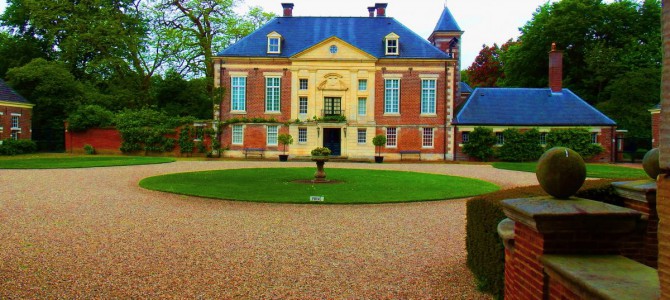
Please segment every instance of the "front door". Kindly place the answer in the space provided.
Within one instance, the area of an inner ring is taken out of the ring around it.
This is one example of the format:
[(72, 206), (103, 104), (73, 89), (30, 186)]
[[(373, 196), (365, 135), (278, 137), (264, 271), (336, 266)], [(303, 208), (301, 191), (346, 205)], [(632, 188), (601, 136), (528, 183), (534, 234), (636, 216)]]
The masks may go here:
[(323, 145), (331, 150), (331, 156), (341, 156), (341, 128), (323, 128)]

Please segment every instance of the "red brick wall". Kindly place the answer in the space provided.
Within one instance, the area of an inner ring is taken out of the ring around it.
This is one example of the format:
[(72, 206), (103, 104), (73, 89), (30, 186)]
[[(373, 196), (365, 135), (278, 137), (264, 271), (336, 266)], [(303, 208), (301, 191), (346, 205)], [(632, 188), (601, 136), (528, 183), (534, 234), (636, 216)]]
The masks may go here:
[(652, 147), (656, 148), (659, 147), (660, 126), (660, 113), (653, 113), (651, 114), (652, 124)]
[[(289, 133), (289, 128), (280, 124), (266, 124), (262, 123), (256, 124), (252, 123), (242, 124), (235, 124), (244, 126), (244, 132), (243, 145), (232, 145), (232, 125), (227, 125), (223, 130), (221, 136), (221, 144), (223, 148), (227, 147), (231, 150), (236, 151), (241, 151), (245, 148), (262, 148), (267, 150), (265, 151), (283, 151), (283, 146), (279, 142), (277, 146), (267, 146), (267, 132), (266, 125), (274, 125), (279, 126), (279, 130), (278, 134)], [(287, 146), (287, 152), (290, 147), (291, 146)]]
[(114, 128), (93, 128), (82, 132), (78, 132), (66, 131), (65, 136), (66, 151), (72, 153), (84, 153), (83, 147), (87, 144), (93, 146), (98, 153), (119, 154), (121, 153), (120, 149), (122, 141), (119, 131)]
[[(398, 153), (404, 150), (417, 150), (423, 153), (427, 153), (440, 154), (444, 153), (444, 149), (445, 133), (444, 128), (438, 127), (433, 127), (433, 148), (423, 148), (423, 131), (418, 127), (397, 127), (397, 147), (393, 148), (385, 147), (382, 148), (382, 153)], [(386, 130), (379, 126), (376, 131), (376, 135), (382, 135), (386, 136)], [(387, 126), (391, 128), (396, 126)]]
[(656, 268), (658, 259), (658, 226), (659, 220), (656, 208), (656, 194), (652, 193), (647, 196), (648, 201), (644, 202), (630, 199), (624, 199), (624, 207), (636, 210), (642, 213), (646, 222), (642, 223), (636, 234), (628, 238), (622, 247), (622, 255), (637, 261), (651, 267)]
[(550, 278), (549, 283), (549, 300), (572, 300), (583, 299), (577, 295), (567, 288), (560, 282), (554, 278)]
[(11, 137), (11, 122), (12, 114), (21, 114), (19, 121), (19, 125), (21, 129), (19, 135), (19, 139), (31, 139), (31, 131), (32, 127), (31, 123), (32, 119), (32, 109), (15, 107), (9, 106), (0, 106), (0, 111), (4, 113), (0, 117), (0, 127), (4, 127), (0, 135), (0, 140), (7, 139)]

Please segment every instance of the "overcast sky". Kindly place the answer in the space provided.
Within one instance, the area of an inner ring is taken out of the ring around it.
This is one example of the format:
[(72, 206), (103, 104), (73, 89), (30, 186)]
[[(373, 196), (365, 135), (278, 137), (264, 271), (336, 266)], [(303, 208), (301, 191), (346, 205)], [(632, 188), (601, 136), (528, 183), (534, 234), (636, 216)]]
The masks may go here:
[[(446, 3), (461, 28), (465, 32), (462, 39), (462, 49), (463, 53), (461, 65), (465, 69), (471, 64), (481, 48), (482, 44), (503, 43), (511, 38), (516, 38), (519, 33), (518, 28), (525, 24), (531, 17), (536, 8), (548, 0), (514, 0), (510, 1), (490, 0), (390, 0), (383, 1), (338, 0), (247, 0), (237, 8), (238, 12), (242, 12), (250, 6), (260, 6), (281, 16), (282, 10), (280, 3), (285, 2), (291, 2), (295, 3), (294, 16), (368, 16), (367, 7), (374, 6), (375, 2), (388, 2), (387, 16), (395, 18), (422, 37), (426, 38), (430, 35), (436, 24)], [(4, 10), (6, 4), (4, 0), (0, 0), (0, 12)]]

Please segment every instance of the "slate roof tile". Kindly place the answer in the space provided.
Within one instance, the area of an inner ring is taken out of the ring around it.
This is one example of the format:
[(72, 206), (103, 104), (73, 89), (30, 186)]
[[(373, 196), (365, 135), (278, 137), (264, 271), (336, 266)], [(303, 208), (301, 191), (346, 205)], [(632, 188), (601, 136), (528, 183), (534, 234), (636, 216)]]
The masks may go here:
[(14, 102), (19, 103), (30, 104), (30, 102), (20, 95), (10, 87), (1, 79), (0, 80), (0, 101), (9, 102)]

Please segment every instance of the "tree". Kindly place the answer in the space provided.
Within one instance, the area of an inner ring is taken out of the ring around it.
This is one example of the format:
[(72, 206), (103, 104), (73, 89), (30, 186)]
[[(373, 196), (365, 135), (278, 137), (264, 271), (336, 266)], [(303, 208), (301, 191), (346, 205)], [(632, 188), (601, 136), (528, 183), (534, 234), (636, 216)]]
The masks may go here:
[(496, 137), (493, 135), (492, 129), (483, 127), (476, 127), (473, 131), (469, 133), (469, 141), (463, 145), (463, 152), (469, 156), (478, 159), (482, 161), (487, 161), (493, 156), (494, 152), (492, 148), (496, 141)]
[(44, 45), (40, 43), (37, 39), (30, 37), (16, 36), (12, 35), (7, 32), (0, 31), (0, 57), (3, 57), (0, 61), (0, 78), (4, 78), (9, 69), (22, 66), (26, 64), (35, 58), (49, 58), (49, 52)]
[[(505, 77), (502, 61), (500, 55), (503, 50), (495, 43), (490, 47), (484, 44), (482, 48), (472, 64), (466, 71), (469, 84), (473, 87), (493, 87), (500, 86)], [(511, 40), (501, 47), (504, 49), (508, 47), (512, 42)]]
[(165, 75), (164, 79), (157, 77), (154, 84), (155, 103), (157, 108), (162, 110), (167, 114), (173, 116), (192, 116), (201, 119), (207, 119), (211, 117), (212, 109), (212, 103), (206, 93), (206, 79), (202, 78), (187, 80), (181, 75), (170, 69)]

